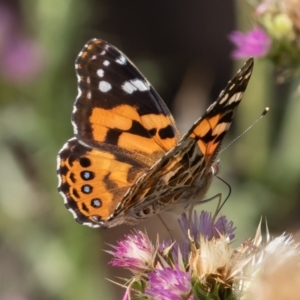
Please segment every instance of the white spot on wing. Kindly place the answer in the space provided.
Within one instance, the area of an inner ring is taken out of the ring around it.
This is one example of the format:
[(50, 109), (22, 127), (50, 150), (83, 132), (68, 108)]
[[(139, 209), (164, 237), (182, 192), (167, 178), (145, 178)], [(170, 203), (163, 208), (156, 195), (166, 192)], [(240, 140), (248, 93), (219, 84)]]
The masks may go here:
[[(73, 129), (75, 136), (78, 132), (78, 130), (77, 126), (74, 121), (72, 117), (71, 121), (72, 127), (73, 125)], [(76, 113), (77, 109), (77, 108), (74, 104), (72, 114), (73, 115)]]
[(236, 93), (229, 99), (228, 103), (231, 104), (235, 102), (241, 101), (240, 100), (242, 97), (243, 93), (239, 92), (237, 93)]
[(223, 104), (228, 98), (228, 94), (225, 94), (221, 99), (219, 102), (221, 104)]
[(72, 114), (75, 114), (77, 110), (77, 107), (74, 105), (73, 107)]
[[(58, 154), (57, 159), (57, 168), (55, 169), (59, 170), (60, 168), (61, 159), (60, 158), (60, 154), (63, 149), (61, 149)], [(60, 186), (62, 182), (61, 181), (61, 177), (58, 173), (58, 177), (59, 181), (58, 188)], [(64, 145), (63, 147), (65, 147)]]
[[(68, 209), (72, 214), (75, 220), (76, 218), (77, 220), (77, 216), (78, 217), (76, 213), (73, 209), (69, 208)], [(66, 205), (68, 202), (65, 202)]]
[(111, 63), (107, 60), (106, 59), (103, 63), (104, 66), (109, 66), (110, 64)]
[(101, 226), (99, 225), (98, 225), (90, 223), (85, 222), (81, 224), (87, 226), (88, 226), (92, 228), (98, 228)]
[(133, 85), (133, 84), (128, 81), (126, 82), (122, 85), (122, 89), (129, 94), (131, 94), (138, 89)]
[(131, 82), (135, 87), (139, 89), (139, 91), (145, 91), (150, 89), (149, 85), (144, 81), (137, 79), (133, 80), (131, 80)]
[(237, 84), (233, 83), (232, 83), (229, 88), (229, 90), (232, 90), (235, 86)]
[(91, 91), (88, 91), (87, 96), (88, 99), (92, 99), (92, 95)]
[(97, 70), (97, 74), (99, 77), (103, 77), (104, 75), (104, 70), (103, 69), (99, 69)]
[[(58, 179), (58, 187), (60, 187), (62, 183), (62, 180), (60, 175), (59, 174), (57, 175)], [(60, 162), (60, 158), (58, 162), (59, 164)]]
[[(216, 101), (214, 102), (207, 108), (207, 112), (211, 111), (215, 106), (216, 105)], [(196, 122), (194, 124), (198, 122), (198, 120), (196, 120)]]
[(247, 73), (245, 76), (245, 79), (248, 79), (250, 77), (251, 73)]
[(122, 89), (126, 92), (130, 94), (138, 90), (142, 92), (150, 89), (150, 87), (148, 83), (142, 80), (138, 79), (134, 79), (134, 80), (127, 81), (122, 85)]
[(81, 97), (82, 93), (82, 91), (79, 87), (77, 88), (78, 92), (77, 99)]
[(126, 58), (122, 55), (120, 55), (120, 57), (116, 59), (116, 61), (117, 63), (122, 65), (126, 64)]
[(212, 133), (212, 135), (219, 135), (221, 134), (228, 129), (230, 125), (229, 124), (229, 123), (224, 122), (219, 124), (214, 128), (214, 129)]
[(78, 144), (79, 143), (89, 149), (91, 149), (91, 147), (87, 144), (84, 142), (80, 140), (78, 140)]
[(109, 89), (110, 91), (112, 87), (111, 84), (105, 81), (100, 81), (99, 83), (99, 87), (98, 87), (101, 92), (105, 93), (109, 91)]
[(104, 50), (99, 54), (101, 55), (105, 55), (106, 54), (106, 50)]

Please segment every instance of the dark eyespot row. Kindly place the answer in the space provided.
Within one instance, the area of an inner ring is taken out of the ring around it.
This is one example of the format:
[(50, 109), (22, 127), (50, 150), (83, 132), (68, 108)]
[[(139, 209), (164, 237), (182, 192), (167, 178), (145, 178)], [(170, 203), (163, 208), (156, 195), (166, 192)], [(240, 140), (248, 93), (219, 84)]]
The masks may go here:
[(80, 165), (85, 168), (89, 167), (90, 165), (91, 167), (91, 162), (89, 158), (85, 157), (81, 157), (79, 161)]
[(89, 194), (92, 193), (93, 189), (93, 187), (89, 185), (84, 185), (81, 187), (81, 191), (85, 194)]
[(101, 199), (97, 198), (95, 198), (91, 200), (91, 206), (95, 208), (98, 208), (102, 206), (102, 202)]
[[(90, 203), (91, 206), (95, 208), (100, 208), (102, 206), (102, 202), (101, 199), (97, 198), (93, 198)], [(88, 213), (89, 213), (90, 209), (89, 208), (85, 203), (81, 203), (81, 209)]]
[(82, 171), (80, 174), (81, 178), (86, 181), (91, 180), (95, 178), (95, 176), (94, 172), (88, 171)]
[[(93, 180), (95, 177), (95, 173), (91, 171), (87, 170), (85, 170), (80, 172), (80, 177), (85, 181)], [(91, 166), (91, 161), (89, 158), (85, 157), (81, 157), (79, 161), (80, 166), (84, 168), (87, 168)], [(90, 203), (91, 207), (98, 208), (102, 207), (102, 202), (100, 198), (93, 198)], [(81, 188), (82, 193), (87, 194), (91, 194), (93, 190), (92, 186), (87, 184), (83, 184)], [(101, 217), (97, 215), (90, 216), (94, 222), (101, 222)], [(89, 210), (87, 206), (83, 203), (82, 205), (82, 209), (87, 212), (89, 212)]]

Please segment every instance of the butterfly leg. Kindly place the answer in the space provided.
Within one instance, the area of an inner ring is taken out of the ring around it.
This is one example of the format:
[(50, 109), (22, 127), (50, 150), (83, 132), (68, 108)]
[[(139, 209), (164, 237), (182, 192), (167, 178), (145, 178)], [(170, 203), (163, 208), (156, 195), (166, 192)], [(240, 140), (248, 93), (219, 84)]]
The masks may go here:
[(189, 213), (189, 218), (188, 216), (189, 224), (190, 224), (192, 220), (192, 213), (194, 209), (195, 206), (209, 202), (217, 198), (218, 200), (218, 202), (216, 210), (214, 215), (213, 220), (215, 220), (219, 212), (222, 207), (221, 202), (222, 198), (222, 194), (220, 193), (217, 194), (207, 199), (203, 200), (196, 201), (190, 206)]
[(222, 202), (222, 195), (223, 194), (219, 193), (217, 194), (210, 199), (211, 200), (215, 198), (218, 198), (218, 202), (215, 213), (214, 214), (213, 219), (213, 223), (215, 222), (216, 218), (220, 211), (223, 205), (221, 204)]
[(172, 241), (172, 242), (174, 241), (174, 237), (173, 237), (171, 229), (169, 228), (163, 219), (160, 214), (157, 214), (158, 217), (165, 228), (169, 234)]

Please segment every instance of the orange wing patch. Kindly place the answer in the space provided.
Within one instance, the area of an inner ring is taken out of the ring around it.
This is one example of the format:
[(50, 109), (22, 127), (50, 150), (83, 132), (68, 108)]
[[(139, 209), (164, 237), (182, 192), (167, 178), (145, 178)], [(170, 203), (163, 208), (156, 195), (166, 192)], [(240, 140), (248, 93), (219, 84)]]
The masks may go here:
[(140, 116), (134, 107), (127, 105), (120, 105), (111, 109), (105, 109), (98, 107), (94, 108), (89, 119), (92, 129), (93, 140), (104, 143), (114, 144), (131, 152), (139, 152), (145, 155), (154, 155), (153, 163), (166, 152), (177, 144), (177, 137), (174, 135), (170, 118), (161, 114), (149, 114)]
[(229, 127), (229, 124), (224, 122), (220, 123), (221, 115), (219, 114), (209, 118), (203, 118), (198, 121), (193, 127), (188, 136), (188, 137), (192, 138), (196, 140), (199, 148), (200, 148), (201, 152), (204, 156), (207, 164), (209, 163), (216, 152), (222, 140), (221, 138), (222, 134), (226, 132)]
[(154, 131), (152, 137), (155, 142), (166, 152), (176, 146), (180, 137), (179, 131), (175, 131), (175, 136), (173, 132), (174, 128), (172, 125), (172, 119), (168, 116), (161, 114), (149, 114), (141, 116), (141, 122), (146, 129), (150, 131)]

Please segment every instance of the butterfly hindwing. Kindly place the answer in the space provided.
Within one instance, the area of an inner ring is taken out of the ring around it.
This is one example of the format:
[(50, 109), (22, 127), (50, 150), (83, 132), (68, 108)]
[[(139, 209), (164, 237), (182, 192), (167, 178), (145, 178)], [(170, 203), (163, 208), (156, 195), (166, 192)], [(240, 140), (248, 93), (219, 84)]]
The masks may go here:
[(63, 195), (66, 207), (71, 211), (78, 222), (94, 227), (106, 227), (106, 223), (123, 198), (125, 193), (148, 168), (146, 165), (112, 150), (108, 147), (98, 148), (96, 149), (82, 145), (76, 138), (72, 138), (64, 145), (59, 154), (58, 164), (59, 192)]

